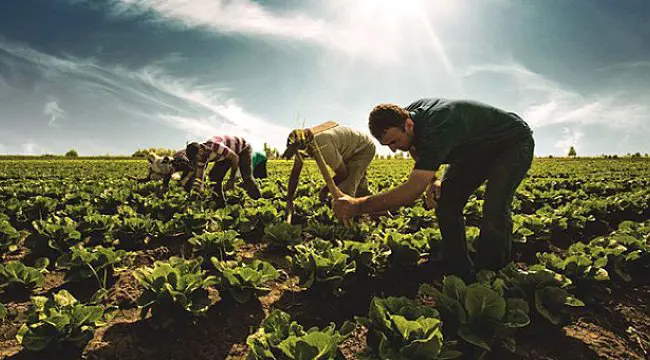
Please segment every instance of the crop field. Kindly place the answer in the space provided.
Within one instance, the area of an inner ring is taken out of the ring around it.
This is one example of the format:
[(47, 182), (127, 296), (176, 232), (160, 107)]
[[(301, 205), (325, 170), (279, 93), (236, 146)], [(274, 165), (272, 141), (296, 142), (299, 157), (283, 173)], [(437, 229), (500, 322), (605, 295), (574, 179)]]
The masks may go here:
[[(160, 182), (139, 183), (126, 176), (145, 177), (146, 160), (2, 160), (0, 168), (0, 359), (394, 359), (650, 359), (650, 159), (615, 159), (536, 159), (513, 201), (513, 262), (498, 272), (480, 272), (475, 283), (467, 284), (455, 276), (444, 276), (440, 261), (441, 237), (434, 210), (425, 210), (422, 200), (382, 218), (359, 217), (347, 229), (334, 216), (330, 206), (319, 202), (317, 192), (325, 184), (314, 163), (308, 161), (296, 195), (293, 225), (285, 223), (284, 199), (291, 161), (269, 161), (269, 178), (258, 180), (263, 198), (252, 201), (239, 186), (227, 193), (228, 207), (214, 210), (208, 196), (191, 202), (177, 182), (163, 196)], [(403, 182), (412, 168), (411, 160), (374, 160), (368, 175), (371, 192), (386, 190)], [(473, 257), (484, 193), (483, 186), (472, 195), (465, 209), (468, 246)]]

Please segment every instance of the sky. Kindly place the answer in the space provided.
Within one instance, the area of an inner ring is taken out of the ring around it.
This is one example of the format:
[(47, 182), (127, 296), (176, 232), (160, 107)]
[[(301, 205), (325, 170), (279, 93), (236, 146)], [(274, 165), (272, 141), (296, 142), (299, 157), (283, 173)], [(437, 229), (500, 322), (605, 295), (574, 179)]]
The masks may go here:
[[(537, 156), (564, 155), (572, 145), (580, 156), (650, 151), (650, 0), (129, 0), (1, 0), (0, 15), (0, 154), (62, 154), (73, 147), (82, 155), (129, 155), (139, 148), (158, 147), (181, 149), (189, 141), (203, 141), (216, 134), (237, 134), (245, 137), (259, 150), (265, 142), (281, 151), (290, 130), (332, 120), (368, 133), (367, 121), (370, 110), (378, 103), (407, 104), (424, 97), (480, 101), (519, 114), (533, 127)], [(378, 147), (381, 154), (390, 153), (387, 147)]]

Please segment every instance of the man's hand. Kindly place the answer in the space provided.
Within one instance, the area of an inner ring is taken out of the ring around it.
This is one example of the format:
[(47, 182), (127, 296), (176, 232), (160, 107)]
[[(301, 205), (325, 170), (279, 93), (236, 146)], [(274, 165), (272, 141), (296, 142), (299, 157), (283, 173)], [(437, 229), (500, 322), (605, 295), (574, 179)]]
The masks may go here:
[(319, 199), (321, 203), (325, 203), (327, 200), (327, 195), (329, 192), (329, 190), (327, 186), (324, 186), (319, 192)]
[(426, 204), (429, 209), (437, 208), (437, 199), (439, 199), (441, 194), (441, 181), (436, 179), (427, 186), (425, 198), (426, 200)]
[(339, 198), (333, 199), (332, 206), (333, 206), (333, 210), (338, 219), (342, 221), (345, 221), (359, 214), (360, 200), (352, 197), (348, 195), (343, 195), (345, 196)]

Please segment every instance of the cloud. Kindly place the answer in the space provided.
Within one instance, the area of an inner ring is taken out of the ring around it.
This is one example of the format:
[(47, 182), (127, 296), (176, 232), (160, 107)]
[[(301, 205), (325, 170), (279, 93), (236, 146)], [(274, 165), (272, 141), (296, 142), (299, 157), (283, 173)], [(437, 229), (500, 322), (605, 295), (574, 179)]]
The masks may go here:
[(315, 3), (304, 3), (293, 9), (281, 11), (252, 0), (110, 0), (109, 14), (119, 18), (134, 18), (180, 29), (196, 29), (221, 35), (242, 36), (268, 41), (289, 40), (294, 47), (297, 42), (316, 45), (353, 59), (376, 64), (389, 65), (410, 62), (413, 54), (430, 62), (437, 59), (448, 72), (453, 72), (452, 63), (443, 44), (434, 27), (446, 18), (454, 19), (451, 15), (459, 6), (447, 1), (411, 0), (379, 2), (375, 0), (333, 0)]
[(584, 137), (584, 133), (580, 129), (564, 128), (562, 138), (557, 141), (554, 145), (554, 147), (560, 149), (565, 150), (568, 154), (568, 149), (572, 146), (578, 151), (580, 147), (582, 138)]
[(32, 140), (28, 140), (21, 145), (21, 150), (20, 154), (23, 155), (38, 155), (42, 154), (42, 150), (44, 149)]
[(584, 95), (560, 83), (534, 72), (515, 62), (500, 64), (486, 64), (468, 67), (463, 76), (467, 79), (487, 74), (500, 76), (497, 81), (493, 81), (495, 87), (508, 87), (515, 100), (517, 109), (525, 120), (534, 128), (540, 128), (555, 125), (588, 125), (599, 124), (611, 128), (625, 129), (641, 126), (647, 126), (647, 115), (650, 111), (650, 105), (639, 105), (646, 102), (636, 101), (635, 96), (622, 92), (595, 93)]
[[(0, 50), (33, 66), (43, 80), (58, 84), (68, 84), (80, 100), (96, 99), (105, 104), (110, 99), (116, 101), (121, 109), (140, 119), (156, 121), (160, 124), (186, 130), (191, 135), (207, 138), (221, 131), (225, 131), (246, 137), (261, 138), (271, 132), (288, 133), (288, 129), (274, 125), (262, 118), (249, 113), (239, 105), (236, 99), (230, 98), (228, 89), (217, 85), (200, 83), (197, 79), (173, 77), (167, 74), (161, 69), (154, 66), (132, 69), (116, 66), (104, 66), (90, 59), (79, 59), (72, 57), (58, 57), (39, 52), (27, 46), (7, 41), (0, 36)], [(60, 107), (56, 100), (51, 100), (44, 106), (43, 113), (50, 116), (50, 124), (56, 124), (60, 118), (65, 119), (67, 115)], [(279, 142), (273, 145), (278, 146), (284, 142)], [(34, 150), (33, 146), (24, 150)]]
[(60, 107), (57, 100), (52, 100), (45, 103), (43, 110), (43, 114), (49, 117), (48, 126), (58, 126), (58, 120), (67, 120), (67, 113), (62, 109)]
[(262, 5), (253, 1), (241, 0), (111, 0), (113, 16), (128, 17), (154, 14), (157, 21), (165, 21), (177, 26), (188, 28), (200, 27), (215, 30), (221, 33), (227, 33), (275, 36), (292, 39), (303, 39), (313, 37), (324, 33), (323, 21), (298, 13), (283, 15), (274, 14), (265, 9)]

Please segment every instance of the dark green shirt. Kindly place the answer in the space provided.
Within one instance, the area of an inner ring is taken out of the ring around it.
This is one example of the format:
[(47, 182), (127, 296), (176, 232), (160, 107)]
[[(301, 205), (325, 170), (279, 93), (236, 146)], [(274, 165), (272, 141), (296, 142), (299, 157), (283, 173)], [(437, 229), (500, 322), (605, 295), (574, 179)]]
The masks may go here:
[(470, 159), (497, 153), (501, 149), (518, 140), (532, 135), (532, 131), (525, 121), (515, 114), (476, 101), (461, 101), (442, 99), (424, 98), (409, 104), (406, 108), (414, 122), (414, 139), (413, 146), (418, 157), (415, 165), (415, 169), (436, 171), (441, 164), (449, 164), (462, 162)]
[(252, 160), (252, 167), (254, 170), (257, 166), (258, 165), (263, 162), (266, 161), (266, 157), (265, 153), (259, 152), (257, 152), (257, 151), (253, 153)]

